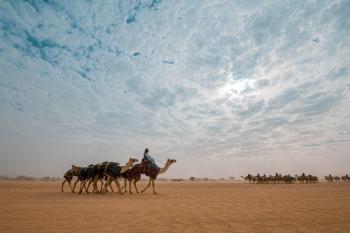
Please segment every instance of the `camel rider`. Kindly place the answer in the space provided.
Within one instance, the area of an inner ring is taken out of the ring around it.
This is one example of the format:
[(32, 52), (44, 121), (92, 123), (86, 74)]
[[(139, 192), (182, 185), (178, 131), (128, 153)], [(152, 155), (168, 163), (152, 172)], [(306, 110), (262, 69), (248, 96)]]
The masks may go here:
[(143, 159), (143, 161), (149, 162), (151, 166), (152, 167), (156, 169), (158, 169), (158, 167), (155, 162), (154, 158), (151, 157), (148, 153), (149, 151), (147, 147), (144, 152)]

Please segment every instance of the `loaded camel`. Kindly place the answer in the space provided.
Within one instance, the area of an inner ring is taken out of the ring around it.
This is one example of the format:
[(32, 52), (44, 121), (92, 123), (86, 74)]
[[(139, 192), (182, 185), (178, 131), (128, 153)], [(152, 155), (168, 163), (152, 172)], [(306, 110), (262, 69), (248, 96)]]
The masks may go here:
[[(84, 167), (79, 170), (77, 177), (77, 179), (74, 184), (72, 191), (74, 193), (75, 188), (77, 183), (80, 181), (80, 187), (79, 194), (81, 194), (83, 190), (84, 188), (88, 194), (89, 193), (88, 189), (92, 182), (93, 184), (93, 192), (101, 192), (103, 188), (103, 178), (109, 178), (106, 174), (107, 169), (111, 171), (111, 166), (118, 167), (120, 167), (119, 164), (120, 163), (108, 162), (107, 161), (100, 164), (93, 165), (93, 164), (89, 165), (88, 167)], [(101, 188), (102, 189), (98, 190), (97, 185), (98, 180), (102, 183)], [(139, 160), (135, 159), (130, 158), (128, 163), (133, 162), (133, 163), (138, 161)], [(113, 189), (111, 185), (111, 182), (105, 184), (110, 187), (113, 192)], [(87, 181), (88, 183), (89, 181), (88, 186), (87, 188), (86, 185)], [(105, 187), (105, 192), (107, 191), (107, 187)], [(124, 166), (125, 168), (123, 169), (129, 168)]]
[[(81, 193), (83, 188), (85, 189), (87, 193), (89, 193), (88, 189), (91, 183), (98, 172), (99, 168), (102, 165), (98, 164), (94, 165), (95, 164), (91, 164), (87, 167), (82, 167), (79, 171), (77, 176), (77, 180), (74, 183), (72, 191), (74, 194), (76, 185), (78, 182), (82, 182), (80, 184), (80, 189), (79, 193)], [(89, 181), (90, 181), (88, 187), (86, 187), (86, 183)], [(93, 192), (95, 192), (97, 188), (94, 187)]]
[[(168, 159), (164, 167), (156, 169), (152, 167), (151, 166), (149, 162), (142, 162), (133, 166), (132, 168), (128, 170), (124, 176), (129, 182), (129, 193), (132, 194), (131, 187), (132, 182), (134, 186), (137, 193), (139, 193), (138, 189), (137, 188), (137, 183), (141, 178), (141, 174), (144, 174), (150, 178), (148, 184), (141, 192), (142, 193), (152, 184), (153, 189), (153, 193), (156, 194), (154, 182), (159, 174), (165, 173), (168, 170), (169, 166), (177, 161), (173, 159)], [(124, 186), (126, 189), (126, 179), (125, 182), (125, 186)]]
[(106, 177), (106, 182), (102, 191), (102, 193), (105, 193), (107, 191), (107, 187), (112, 185), (110, 184), (114, 181), (118, 189), (119, 194), (123, 194), (121, 191), (120, 185), (118, 179), (119, 178), (131, 168), (135, 162), (138, 162), (138, 159), (130, 158), (128, 162), (127, 162), (125, 166), (119, 166), (119, 164), (117, 163), (108, 163), (105, 168), (104, 173), (104, 174)]
[[(83, 189), (84, 188), (88, 194), (88, 190), (85, 185), (86, 185), (87, 182), (94, 178), (97, 173), (98, 168), (99, 166), (98, 164), (94, 165), (93, 164), (86, 167), (82, 168), (79, 173), (77, 181), (78, 181), (82, 182), (80, 184), (79, 194), (81, 194)], [(74, 192), (75, 185), (74, 184), (73, 191)]]
[(62, 181), (61, 192), (64, 192), (63, 188), (65, 183), (68, 182), (69, 186), (71, 191), (73, 192), (73, 190), (71, 184), (72, 180), (74, 176), (78, 176), (79, 172), (81, 168), (82, 167), (80, 167), (73, 165), (72, 164), (72, 168), (67, 171), (66, 172), (64, 175), (64, 180), (63, 183)]
[(331, 182), (335, 181), (334, 180), (334, 178), (330, 173), (329, 175), (324, 177), (326, 181)]
[[(87, 187), (87, 189), (88, 191), (90, 186), (93, 182), (93, 192), (100, 193), (98, 192), (102, 192), (102, 189), (104, 185), (103, 180), (105, 177), (105, 170), (107, 165), (108, 167), (108, 161), (101, 163), (97, 165), (96, 174), (94, 174), (94, 176), (90, 181)], [(100, 180), (101, 186), (100, 190), (98, 189), (97, 184), (98, 180), (99, 182)], [(113, 191), (113, 189), (111, 185), (110, 186), (112, 193)]]
[(346, 174), (346, 175), (341, 177), (341, 180), (346, 181), (350, 181), (350, 178), (348, 174)]

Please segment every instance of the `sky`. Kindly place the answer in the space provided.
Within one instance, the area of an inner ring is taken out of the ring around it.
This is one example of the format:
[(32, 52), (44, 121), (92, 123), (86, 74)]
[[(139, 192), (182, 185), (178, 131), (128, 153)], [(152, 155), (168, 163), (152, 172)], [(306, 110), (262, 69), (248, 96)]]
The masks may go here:
[(213, 1), (167, 1), (163, 0), (141, 1), (90, 1), (46, 0), (38, 1), (2, 0), (0, 4), (0, 175), (61, 176), (73, 164), (84, 166), (105, 161), (116, 161), (123, 164), (131, 157), (141, 158), (146, 146), (161, 167), (168, 157), (178, 160), (163, 177), (223, 177), (280, 172), (285, 174), (310, 173), (321, 176), (330, 174), (343, 175), (350, 171), (350, 1)]

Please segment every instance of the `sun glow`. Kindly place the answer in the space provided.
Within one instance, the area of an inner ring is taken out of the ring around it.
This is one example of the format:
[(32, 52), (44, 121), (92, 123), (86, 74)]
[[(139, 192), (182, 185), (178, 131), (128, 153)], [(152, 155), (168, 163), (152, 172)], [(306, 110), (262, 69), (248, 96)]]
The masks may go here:
[(251, 84), (251, 81), (249, 80), (232, 80), (234, 81), (230, 81), (223, 86), (219, 91), (219, 93), (221, 97), (236, 98), (240, 98), (243, 94), (244, 91), (250, 88)]

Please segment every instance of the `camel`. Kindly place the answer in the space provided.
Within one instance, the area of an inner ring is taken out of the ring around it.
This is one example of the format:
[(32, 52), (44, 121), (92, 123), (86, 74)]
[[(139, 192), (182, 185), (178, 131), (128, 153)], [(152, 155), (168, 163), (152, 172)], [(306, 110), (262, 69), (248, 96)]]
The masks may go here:
[(346, 174), (346, 175), (341, 177), (341, 180), (346, 181), (350, 181), (350, 178), (348, 174)]
[(78, 176), (79, 172), (81, 168), (82, 167), (80, 167), (73, 165), (72, 164), (72, 168), (67, 171), (64, 176), (64, 181), (62, 182), (61, 191), (62, 192), (64, 192), (63, 188), (65, 183), (68, 182), (69, 186), (72, 192), (73, 190), (71, 184), (71, 182), (74, 176)]
[(145, 192), (145, 191), (152, 183), (153, 190), (153, 194), (156, 194), (154, 182), (158, 175), (166, 172), (170, 166), (172, 164), (176, 162), (176, 160), (172, 159), (168, 159), (164, 167), (161, 168), (156, 170), (156, 169), (151, 168), (151, 167), (150, 163), (146, 162), (142, 162), (134, 166), (127, 172), (126, 176), (129, 182), (129, 193), (132, 194), (131, 187), (131, 183), (133, 182), (136, 192), (139, 193), (136, 183), (141, 179), (141, 174), (145, 174), (145, 175), (150, 177), (148, 185), (142, 190), (141, 189), (141, 193)]
[[(87, 182), (94, 178), (97, 173), (97, 170), (99, 166), (98, 164), (94, 165), (92, 164), (87, 167), (82, 168), (79, 173), (77, 181), (81, 181), (80, 186), (79, 194), (81, 194), (84, 187), (87, 193), (89, 193), (88, 190), (85, 185), (86, 185)], [(73, 191), (74, 191), (75, 186), (74, 184)]]
[(113, 181), (114, 181), (118, 189), (119, 194), (123, 194), (121, 191), (120, 185), (118, 179), (122, 174), (127, 172), (128, 171), (130, 167), (132, 167), (135, 162), (138, 162), (138, 159), (130, 158), (128, 162), (127, 162), (125, 166), (119, 166), (119, 164), (113, 163), (109, 163), (106, 165), (104, 173), (107, 178), (102, 193), (104, 193), (107, 191), (107, 187), (110, 186)]
[(334, 176), (333, 178), (331, 174), (328, 175), (330, 176), (325, 176), (325, 180), (329, 182), (333, 182), (334, 180)]
[[(95, 178), (99, 173), (102, 168), (103, 171), (103, 167), (102, 166), (104, 163), (101, 164), (92, 164), (87, 167), (84, 167), (80, 169), (77, 179), (74, 184), (72, 192), (74, 193), (74, 192), (76, 185), (79, 181), (81, 182), (80, 185), (79, 194), (81, 194), (84, 188), (86, 192), (89, 193), (88, 189), (89, 189), (90, 184), (95, 181)], [(97, 186), (97, 182), (96, 184), (94, 183), (93, 193), (94, 192), (98, 192)], [(89, 182), (88, 187), (86, 187), (86, 183)]]
[[(87, 193), (89, 193), (88, 189), (91, 183), (91, 182), (96, 175), (98, 170), (100, 166), (100, 164), (97, 164), (95, 165), (92, 164), (87, 167), (82, 167), (79, 171), (77, 176), (77, 180), (74, 183), (72, 191), (74, 194), (76, 185), (80, 180), (81, 184), (81, 191), (78, 192), (81, 193), (83, 188), (85, 189)], [(87, 180), (88, 181), (90, 181), (90, 182), (87, 188), (86, 186)], [(95, 188), (95, 186), (93, 191), (95, 192), (97, 188), (96, 189)], [(112, 190), (113, 192), (113, 189)]]
[[(87, 187), (87, 191), (92, 183), (93, 183), (93, 192), (100, 193), (98, 192), (102, 192), (103, 184), (104, 186), (103, 179), (105, 176), (104, 171), (105, 173), (105, 169), (109, 162), (107, 161), (106, 161), (102, 163), (97, 165), (97, 168), (96, 173), (92, 179), (90, 181)], [(100, 190), (98, 189), (97, 184), (98, 180), (99, 181), (101, 182), (101, 186)], [(114, 191), (111, 185), (110, 186), (112, 192)]]

